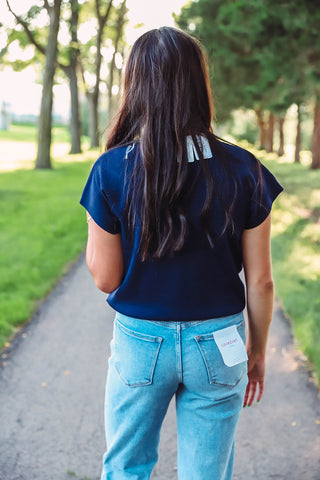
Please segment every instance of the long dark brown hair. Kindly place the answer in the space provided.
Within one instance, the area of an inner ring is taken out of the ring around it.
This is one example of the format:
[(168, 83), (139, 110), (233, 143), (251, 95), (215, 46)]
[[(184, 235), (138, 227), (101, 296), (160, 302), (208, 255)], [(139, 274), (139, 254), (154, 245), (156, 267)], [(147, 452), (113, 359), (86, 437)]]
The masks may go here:
[(157, 259), (167, 254), (180, 250), (184, 244), (188, 229), (188, 224), (183, 205), (183, 200), (187, 194), (188, 160), (187, 156), (186, 137), (191, 136), (198, 154), (205, 180), (206, 195), (201, 214), (201, 221), (209, 242), (213, 244), (212, 236), (207, 226), (206, 219), (214, 192), (214, 184), (208, 163), (203, 157), (202, 149), (197, 140), (198, 135), (214, 137), (211, 126), (212, 114), (212, 102), (206, 60), (198, 41), (179, 29), (163, 27), (146, 32), (134, 43), (126, 65), (122, 103), (107, 142), (107, 149), (125, 144), (139, 139), (142, 162), (136, 155), (133, 173), (128, 180), (127, 214), (131, 232), (139, 222), (141, 230), (140, 247), (142, 260), (148, 258)]

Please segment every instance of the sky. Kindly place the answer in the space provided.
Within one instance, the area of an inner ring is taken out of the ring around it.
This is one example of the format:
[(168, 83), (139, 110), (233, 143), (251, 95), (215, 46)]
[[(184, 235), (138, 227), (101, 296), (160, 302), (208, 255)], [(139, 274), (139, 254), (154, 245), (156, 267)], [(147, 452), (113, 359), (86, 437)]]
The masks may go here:
[[(37, 115), (40, 109), (41, 89), (41, 85), (36, 83), (36, 75), (32, 67), (29, 67), (21, 73), (14, 72), (7, 67), (4, 71), (0, 69), (0, 108), (4, 99), (10, 104), (13, 111), (18, 114), (32, 114)], [(127, 0), (128, 14), (130, 22), (126, 30), (127, 41), (130, 45), (145, 31), (165, 25), (170, 26), (174, 25), (172, 13), (179, 13), (181, 7), (188, 0)], [(69, 106), (66, 100), (69, 94), (67, 85), (55, 85), (54, 90), (55, 101), (53, 110), (66, 118), (68, 115)], [(5, 0), (0, 0), (0, 16), (1, 22), (5, 25), (14, 27), (14, 20), (7, 8)], [(31, 0), (9, 0), (12, 7), (17, 14), (23, 14), (31, 5), (36, 3)], [(13, 60), (18, 54), (13, 47), (10, 51)], [(0, 36), (0, 49), (6, 40), (6, 38)], [(136, 28), (136, 24), (145, 24), (141, 28)], [(46, 22), (46, 15), (44, 12), (43, 21)], [(29, 53), (32, 57), (32, 48)], [(120, 0), (114, 0), (115, 4)], [(28, 50), (25, 55), (28, 56)]]
[(144, 28), (135, 33), (135, 37), (139, 36), (142, 32), (148, 30), (162, 26), (174, 26), (174, 23), (172, 13), (179, 13), (181, 6), (188, 2), (186, 0), (127, 0), (127, 5), (129, 9), (129, 18), (133, 24), (142, 23), (146, 24)]

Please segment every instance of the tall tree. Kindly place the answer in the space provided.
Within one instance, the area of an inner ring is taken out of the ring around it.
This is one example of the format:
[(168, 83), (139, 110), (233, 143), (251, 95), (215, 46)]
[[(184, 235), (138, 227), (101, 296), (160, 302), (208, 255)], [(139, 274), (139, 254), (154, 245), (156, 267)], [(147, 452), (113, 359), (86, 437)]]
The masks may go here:
[(46, 50), (46, 62), (43, 79), (43, 85), (38, 130), (38, 148), (36, 160), (36, 168), (51, 168), (51, 142), (52, 120), (53, 88), (55, 69), (57, 54), (57, 40), (60, 20), (61, 0), (54, 0), (54, 4), (50, 5), (48, 0), (44, 0), (45, 7), (48, 12), (50, 20), (48, 40)]
[(114, 103), (114, 98), (112, 88), (114, 86), (116, 63), (116, 55), (120, 53), (121, 43), (122, 38), (123, 40), (123, 32), (124, 26), (126, 22), (126, 15), (127, 11), (126, 4), (126, 0), (123, 0), (120, 6), (117, 11), (117, 17), (114, 28), (115, 34), (113, 42), (114, 50), (112, 56), (109, 68), (109, 77), (107, 82), (108, 86), (108, 118), (111, 119), (112, 118), (115, 106)]
[(98, 112), (98, 105), (100, 89), (102, 56), (102, 50), (103, 35), (111, 10), (113, 0), (109, 0), (109, 1), (104, 13), (102, 13), (102, 0), (95, 0), (95, 13), (97, 21), (97, 31), (95, 45), (95, 68), (94, 74), (95, 80), (93, 86), (91, 87), (87, 84), (84, 73), (83, 63), (81, 63), (83, 81), (89, 109), (89, 132), (91, 143), (91, 148), (99, 147)]
[(78, 34), (78, 27), (80, 6), (78, 0), (69, 0), (70, 4), (70, 17), (68, 22), (71, 41), (67, 48), (66, 56), (68, 64), (60, 62), (58, 64), (68, 78), (71, 100), (71, 117), (70, 121), (71, 141), (71, 148), (70, 153), (72, 154), (81, 153), (81, 129), (80, 120), (79, 97), (78, 81), (77, 74), (79, 53)]
[[(71, 117), (70, 121), (71, 143), (71, 148), (70, 153), (81, 153), (81, 137), (79, 111), (79, 99), (77, 75), (77, 70), (79, 50), (77, 34), (80, 4), (79, 6), (78, 0), (69, 0), (65, 4), (66, 9), (70, 10), (70, 16), (67, 22), (70, 34), (70, 39), (69, 44), (65, 47), (59, 45), (55, 64), (64, 72), (69, 81), (69, 85), (71, 101)], [(24, 19), (16, 14), (10, 9), (19, 24), (23, 27), (23, 31), (14, 30), (10, 32), (9, 39), (12, 42), (18, 39), (19, 45), (23, 48), (28, 47), (30, 44), (36, 47), (35, 57), (27, 61), (16, 60), (12, 66), (19, 71), (31, 64), (34, 65), (36, 61), (42, 64), (42, 57), (47, 56), (47, 49), (45, 45), (46, 39), (44, 36), (45, 29), (37, 27), (37, 17), (44, 7), (35, 5), (29, 9)]]
[(314, 0), (306, 0), (303, 2), (296, 0), (289, 2), (286, 0), (279, 0), (279, 5), (286, 14), (283, 19), (285, 27), (289, 35), (289, 42), (294, 52), (293, 59), (294, 68), (291, 77), (299, 94), (293, 97), (295, 103), (303, 105), (306, 99), (310, 99), (313, 96), (314, 105), (313, 130), (311, 146), (312, 158), (311, 168), (316, 169), (320, 168), (320, 64), (320, 43), (319, 39), (320, 23), (320, 14), (319, 3)]
[[(266, 43), (270, 42), (272, 23), (268, 20), (269, 16), (266, 2), (250, 0), (200, 0), (183, 8), (180, 16), (177, 20), (180, 26), (196, 34), (205, 46), (213, 63), (213, 74), (212, 81), (218, 120), (223, 122), (232, 110), (242, 107), (253, 108), (256, 112), (260, 127), (264, 129), (264, 110), (269, 110), (267, 103), (267, 98), (261, 98), (275, 82), (276, 78), (269, 66), (271, 59), (263, 50)], [(261, 137), (265, 143), (266, 132), (261, 129)]]
[[(296, 101), (303, 102), (307, 90), (305, 78), (297, 80), (301, 65), (300, 43), (292, 41), (292, 29), (288, 27), (293, 15), (288, 10), (288, 4), (302, 4), (296, 0), (290, 2), (286, 0), (199, 0), (184, 7), (177, 21), (180, 26), (199, 36), (213, 59), (214, 70), (213, 87), (216, 92), (218, 116), (223, 121), (226, 114), (239, 107), (255, 109), (260, 130), (260, 139), (261, 145), (270, 149), (273, 142), (273, 115), (283, 116), (290, 105)], [(219, 105), (219, 98), (223, 98), (223, 103)], [(304, 97), (300, 92), (304, 91)]]
[(52, 118), (53, 90), (54, 77), (56, 65), (57, 51), (57, 39), (59, 30), (61, 5), (62, 0), (54, 0), (52, 4), (49, 4), (49, 0), (43, 0), (43, 7), (47, 10), (49, 17), (49, 30), (46, 49), (40, 45), (34, 37), (33, 33), (27, 22), (17, 15), (12, 9), (9, 0), (6, 1), (9, 11), (13, 14), (17, 22), (22, 25), (25, 30), (28, 37), (46, 57), (45, 67), (43, 77), (43, 83), (40, 112), (38, 127), (38, 137), (37, 154), (35, 168), (51, 168), (51, 140)]

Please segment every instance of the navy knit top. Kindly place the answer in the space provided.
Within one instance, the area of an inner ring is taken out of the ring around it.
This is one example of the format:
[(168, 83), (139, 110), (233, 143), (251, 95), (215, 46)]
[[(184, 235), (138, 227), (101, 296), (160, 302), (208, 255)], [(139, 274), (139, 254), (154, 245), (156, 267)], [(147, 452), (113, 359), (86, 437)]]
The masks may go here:
[[(209, 164), (215, 183), (218, 194), (214, 194), (208, 220), (210, 229), (215, 239), (213, 248), (211, 247), (200, 224), (200, 215), (205, 198), (205, 182), (196, 150), (190, 138), (187, 139), (188, 163), (190, 178), (194, 185), (184, 204), (188, 225), (188, 233), (183, 248), (172, 255), (167, 255), (158, 260), (148, 259), (142, 262), (139, 253), (140, 227), (136, 225), (133, 237), (128, 230), (128, 224), (125, 212), (126, 198), (128, 191), (126, 179), (132, 171), (134, 162), (141, 160), (139, 142), (115, 148), (103, 154), (94, 164), (84, 189), (80, 202), (100, 227), (112, 234), (121, 232), (125, 267), (125, 273), (121, 285), (109, 295), (107, 301), (118, 312), (136, 318), (167, 321), (186, 321), (207, 319), (230, 315), (242, 311), (245, 306), (245, 288), (238, 274), (242, 268), (242, 258), (241, 237), (244, 229), (251, 229), (262, 223), (269, 214), (274, 200), (283, 189), (269, 170), (250, 153), (242, 148), (216, 140), (209, 142), (205, 137), (201, 137), (203, 156)], [(232, 216), (235, 224), (235, 229), (228, 229), (222, 234), (225, 217), (223, 202), (229, 202), (234, 199)]]

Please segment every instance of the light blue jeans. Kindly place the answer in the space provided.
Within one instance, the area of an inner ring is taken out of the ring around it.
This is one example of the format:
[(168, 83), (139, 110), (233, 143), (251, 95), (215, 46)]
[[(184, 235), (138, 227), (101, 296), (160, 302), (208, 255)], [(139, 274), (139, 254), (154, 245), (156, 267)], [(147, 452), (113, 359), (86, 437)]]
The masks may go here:
[(235, 433), (247, 383), (247, 361), (231, 367), (225, 365), (213, 336), (213, 332), (235, 324), (242, 340), (245, 341), (245, 325), (242, 313), (203, 321), (181, 322), (164, 322), (136, 319), (117, 313), (114, 328), (106, 387), (105, 410), (105, 422), (107, 450), (104, 456), (101, 480), (148, 480), (157, 460), (161, 426), (171, 399), (175, 395), (177, 416), (178, 444), (178, 480), (231, 480), (233, 469)]

